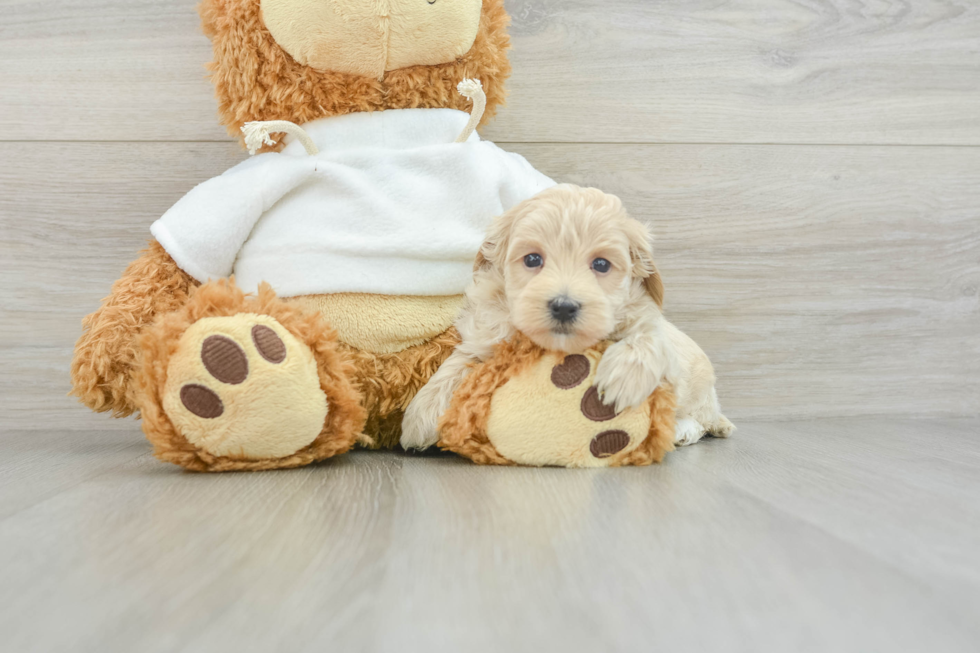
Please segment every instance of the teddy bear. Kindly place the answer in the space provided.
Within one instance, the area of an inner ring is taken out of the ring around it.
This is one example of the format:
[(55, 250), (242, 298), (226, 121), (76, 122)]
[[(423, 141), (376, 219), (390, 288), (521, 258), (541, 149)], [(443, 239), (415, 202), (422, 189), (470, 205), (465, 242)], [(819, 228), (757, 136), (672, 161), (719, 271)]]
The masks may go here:
[(492, 218), (555, 183), (518, 155), (502, 150), (472, 131), (492, 117), (505, 98), (509, 20), (502, 0), (202, 0), (199, 11), (215, 55), (210, 67), (222, 124), (257, 155), (193, 189), (151, 227), (152, 241), (116, 282), (98, 310), (85, 318), (71, 368), (73, 392), (89, 408), (121, 417), (137, 413), (158, 458), (195, 471), (261, 470), (301, 466), (345, 452), (357, 443), (378, 448), (397, 446), (403, 410), (458, 342), (452, 327), (485, 229)]

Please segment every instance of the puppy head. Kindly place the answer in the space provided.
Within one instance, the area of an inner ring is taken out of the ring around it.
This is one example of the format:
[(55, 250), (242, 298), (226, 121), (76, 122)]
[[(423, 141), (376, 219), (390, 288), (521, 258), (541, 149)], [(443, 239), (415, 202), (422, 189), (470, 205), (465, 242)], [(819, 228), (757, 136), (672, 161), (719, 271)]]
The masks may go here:
[(477, 277), (491, 275), (503, 288), (513, 325), (544, 349), (572, 352), (583, 351), (611, 335), (626, 312), (627, 305), (639, 295), (648, 294), (659, 307), (663, 301), (663, 285), (653, 261), (650, 233), (644, 225), (628, 216), (618, 198), (598, 190), (560, 184), (518, 205), (495, 221), (477, 259), (476, 267)]

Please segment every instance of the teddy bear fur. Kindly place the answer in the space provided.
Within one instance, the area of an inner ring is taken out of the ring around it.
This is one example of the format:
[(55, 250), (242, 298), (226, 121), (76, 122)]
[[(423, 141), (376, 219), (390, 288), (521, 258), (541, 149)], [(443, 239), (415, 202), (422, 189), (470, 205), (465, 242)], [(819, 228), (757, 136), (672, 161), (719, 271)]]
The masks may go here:
[[(480, 78), (488, 99), (484, 122), (492, 117), (505, 98), (504, 84), (512, 69), (507, 59), (509, 19), (502, 0), (483, 0), (482, 16), (474, 45), (467, 54), (453, 62), (434, 66), (415, 66), (389, 72), (379, 79), (312, 70), (295, 62), (273, 39), (260, 18), (260, 0), (203, 0), (199, 8), (205, 32), (213, 42), (214, 60), (209, 66), (217, 95), (220, 121), (238, 138), (243, 122), (281, 119), (301, 124), (321, 118), (358, 112), (400, 108), (453, 108), (468, 111), (469, 101), (458, 94), (455, 87), (465, 78)], [(203, 287), (179, 268), (159, 243), (152, 241), (115, 284), (100, 308), (83, 320), (83, 333), (77, 344), (71, 370), (73, 393), (88, 408), (122, 417), (141, 411), (147, 436), (156, 444), (161, 457), (195, 469), (254, 468), (230, 466), (225, 462), (189, 456), (186, 446), (175, 444), (173, 430), (159, 413), (152, 384), (159, 382), (158, 352), (142, 335), (159, 320), (164, 320), (157, 337), (177, 338), (192, 314), (208, 312), (203, 308), (187, 308), (193, 297), (225, 297), (217, 304), (229, 310), (253, 300), (237, 296), (229, 286)], [(366, 414), (361, 442), (378, 448), (397, 445), (402, 413), (416, 392), (450, 354), (458, 339), (452, 329), (426, 342), (396, 353), (380, 354), (359, 350), (338, 341), (328, 325), (315, 323), (319, 316), (304, 316), (273, 298), (268, 290), (256, 301), (288, 316), (286, 327), (309, 342), (326, 343), (312, 347), (318, 356), (340, 356), (352, 367), (352, 389), (360, 394)], [(353, 424), (360, 419), (349, 409), (344, 419)], [(307, 454), (284, 464), (305, 464)], [(313, 458), (322, 458), (325, 451), (312, 451)], [(266, 466), (282, 467), (284, 460)]]
[[(140, 409), (145, 431), (159, 458), (195, 471), (253, 471), (301, 466), (346, 452), (363, 432), (366, 416), (354, 379), (355, 366), (353, 358), (338, 342), (336, 334), (317, 315), (301, 312), (279, 299), (267, 284), (261, 285), (256, 296), (248, 296), (228, 281), (219, 281), (193, 289), (188, 301), (178, 310), (165, 314), (143, 333), (140, 339), (141, 364), (136, 379), (141, 398)], [(241, 313), (255, 313), (270, 316), (311, 349), (316, 362), (321, 388), (331, 406), (320, 435), (313, 443), (286, 458), (252, 461), (212, 455), (189, 444), (177, 431), (164, 410), (163, 397), (168, 365), (184, 332), (193, 324), (205, 318), (235, 315)]]
[[(110, 295), (99, 310), (83, 319), (84, 332), (76, 347), (71, 370), (73, 393), (85, 405), (98, 412), (111, 412), (114, 417), (127, 417), (138, 411), (147, 390), (146, 382), (139, 384), (134, 381), (143, 363), (139, 335), (158, 318), (182, 309), (201, 285), (180, 269), (159, 243), (152, 242), (113, 285)], [(396, 445), (400, 434), (401, 415), (411, 399), (439, 367), (458, 342), (455, 330), (451, 329), (428, 342), (391, 354), (380, 354), (356, 349), (338, 341), (337, 346), (351, 361), (355, 385), (359, 389), (368, 417), (363, 430), (374, 435), (361, 443), (372, 448), (389, 448)], [(169, 428), (159, 441), (170, 439)], [(140, 415), (146, 419), (145, 409)]]

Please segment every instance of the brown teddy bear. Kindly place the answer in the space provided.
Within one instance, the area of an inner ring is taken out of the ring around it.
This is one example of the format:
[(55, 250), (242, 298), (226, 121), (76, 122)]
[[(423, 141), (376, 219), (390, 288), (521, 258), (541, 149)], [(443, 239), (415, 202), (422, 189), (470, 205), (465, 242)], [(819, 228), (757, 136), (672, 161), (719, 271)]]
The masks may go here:
[(145, 432), (160, 459), (200, 471), (273, 469), (303, 465), (344, 452), (357, 441), (376, 447), (396, 446), (404, 409), (458, 341), (452, 327), (485, 229), (492, 218), (554, 183), (517, 155), (502, 150), (471, 132), (479, 121), (485, 122), (504, 100), (509, 41), (503, 0), (395, 0), (355, 3), (338, 0), (203, 0), (199, 9), (216, 58), (210, 67), (222, 123), (238, 138), (249, 122), (250, 148), (264, 151), (193, 190), (151, 227), (154, 239), (118, 280), (100, 309), (85, 319), (72, 367), (73, 392), (90, 408), (124, 416), (140, 411)]

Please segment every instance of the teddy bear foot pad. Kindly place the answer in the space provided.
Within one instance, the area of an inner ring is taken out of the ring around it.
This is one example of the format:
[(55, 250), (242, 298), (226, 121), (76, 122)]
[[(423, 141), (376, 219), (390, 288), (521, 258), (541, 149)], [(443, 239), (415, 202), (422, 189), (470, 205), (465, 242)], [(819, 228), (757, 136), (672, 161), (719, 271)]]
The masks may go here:
[(231, 282), (222, 280), (196, 288), (183, 309), (163, 316), (141, 336), (142, 363), (139, 373), (139, 405), (145, 434), (154, 446), (157, 458), (197, 471), (239, 471), (297, 467), (335, 456), (348, 450), (363, 431), (365, 416), (359, 393), (350, 380), (351, 363), (340, 350), (334, 332), (315, 315), (307, 315), (286, 305), (266, 286), (261, 286), (257, 296), (246, 295)]
[(454, 396), (454, 402), (442, 424), (442, 446), (482, 463), (536, 466), (599, 467), (648, 464), (659, 461), (672, 448), (675, 400), (670, 388), (660, 388), (643, 405), (617, 413), (613, 406), (605, 404), (595, 384), (595, 375), (604, 347), (573, 355), (542, 351), (521, 337), (500, 346), (489, 360), (475, 369)]
[(185, 332), (169, 364), (167, 384), (163, 396), (164, 408), (174, 425), (188, 441), (213, 455), (252, 460), (279, 458), (290, 455), (312, 443), (321, 431), (328, 412), (326, 397), (320, 388), (316, 364), (310, 350), (270, 317), (253, 314), (240, 314), (236, 316), (209, 318), (198, 321)]

